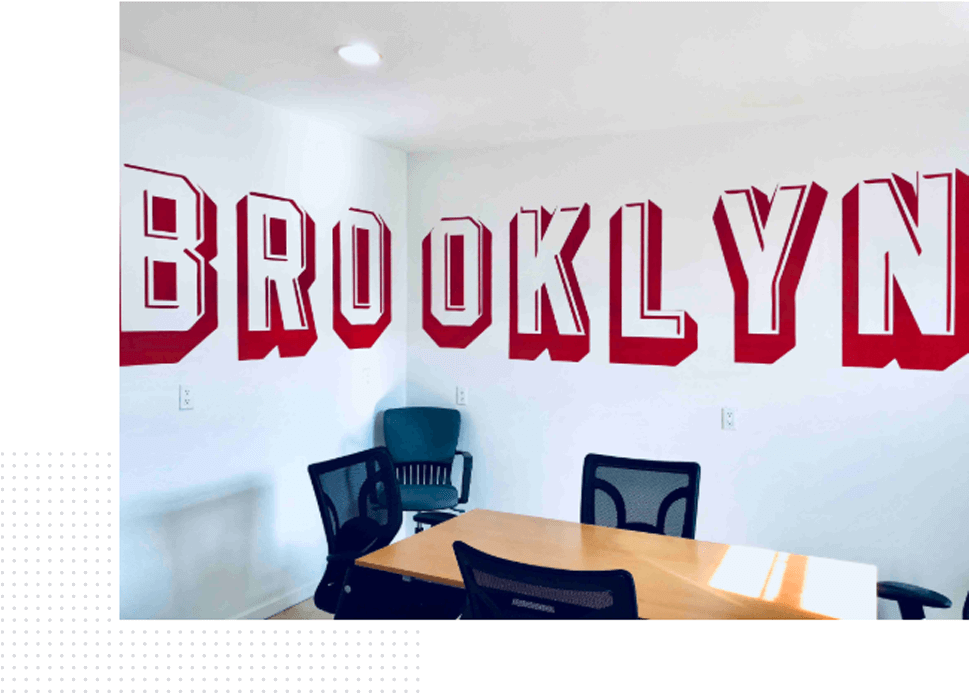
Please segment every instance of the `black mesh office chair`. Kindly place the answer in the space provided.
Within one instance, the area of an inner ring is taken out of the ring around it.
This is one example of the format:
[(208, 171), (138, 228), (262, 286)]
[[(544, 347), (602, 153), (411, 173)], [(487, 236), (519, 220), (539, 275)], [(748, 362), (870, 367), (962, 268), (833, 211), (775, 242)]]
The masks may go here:
[[(424, 525), (432, 526), (456, 516), (458, 504), (468, 503), (473, 459), (470, 453), (456, 449), (460, 427), (460, 413), (453, 409), (429, 407), (406, 407), (385, 410), (383, 421), (385, 442), (396, 466), (403, 511), (418, 511), (414, 517), (417, 532), (421, 531)], [(463, 458), (461, 490), (452, 484), (452, 468), (456, 454)]]
[(453, 548), (463, 578), (468, 601), (464, 617), (475, 619), (633, 619), (639, 617), (633, 576), (626, 570), (590, 571), (575, 571), (530, 565), (504, 559), (482, 552), (460, 541), (455, 541)]
[(327, 566), (314, 596), (316, 607), (331, 614), (336, 612), (337, 601), (349, 568), (357, 558), (390, 544), (401, 527), (403, 518), (399, 494), (392, 460), (386, 448), (381, 447), (310, 465), (308, 469), (320, 511), (328, 544)]
[(582, 482), (580, 522), (584, 523), (694, 539), (695, 533), (700, 475), (700, 465), (692, 462), (667, 462), (631, 459), (595, 454), (585, 456)]
[[(888, 581), (881, 581), (877, 583), (877, 597), (897, 602), (903, 620), (916, 620), (925, 618), (925, 607), (946, 609), (952, 606), (951, 600), (938, 592), (907, 583)], [(963, 610), (963, 619), (969, 618), (966, 613), (969, 606), (969, 595), (967, 595), (967, 603)]]

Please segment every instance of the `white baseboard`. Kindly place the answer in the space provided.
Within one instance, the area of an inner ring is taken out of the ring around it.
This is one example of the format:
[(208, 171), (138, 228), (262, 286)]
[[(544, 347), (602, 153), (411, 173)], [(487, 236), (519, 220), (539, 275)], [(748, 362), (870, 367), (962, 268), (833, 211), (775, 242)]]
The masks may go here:
[(314, 595), (318, 582), (310, 582), (293, 589), (280, 596), (246, 610), (232, 617), (232, 619), (263, 620), (307, 599)]

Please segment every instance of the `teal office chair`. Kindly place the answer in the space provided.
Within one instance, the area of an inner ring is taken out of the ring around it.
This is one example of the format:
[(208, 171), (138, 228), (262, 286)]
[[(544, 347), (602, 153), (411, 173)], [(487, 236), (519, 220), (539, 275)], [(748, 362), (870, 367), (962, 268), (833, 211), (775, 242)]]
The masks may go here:
[[(470, 453), (456, 449), (460, 428), (460, 414), (457, 410), (431, 407), (406, 407), (385, 410), (383, 422), (385, 443), (395, 464), (403, 511), (415, 511), (416, 532), (420, 532), (425, 525), (432, 526), (457, 516), (457, 505), (467, 503), (469, 496), (473, 458)], [(460, 491), (452, 484), (452, 468), (456, 454), (464, 458)]]

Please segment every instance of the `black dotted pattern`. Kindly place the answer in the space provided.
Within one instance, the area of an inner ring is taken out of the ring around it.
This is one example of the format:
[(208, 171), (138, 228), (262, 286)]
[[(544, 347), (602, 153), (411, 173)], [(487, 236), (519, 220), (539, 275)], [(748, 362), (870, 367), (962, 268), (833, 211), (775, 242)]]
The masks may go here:
[(7, 693), (316, 693), (420, 693), (419, 631), (409, 628), (349, 628), (327, 621), (118, 621), (117, 534), (117, 462), (112, 453), (4, 451), (0, 453), (0, 691)]

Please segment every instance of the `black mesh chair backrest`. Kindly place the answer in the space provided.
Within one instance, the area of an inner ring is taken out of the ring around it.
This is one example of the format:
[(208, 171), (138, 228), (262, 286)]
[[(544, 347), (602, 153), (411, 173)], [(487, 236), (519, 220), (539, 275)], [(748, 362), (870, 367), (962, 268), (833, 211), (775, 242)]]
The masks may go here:
[(476, 619), (630, 619), (639, 617), (633, 576), (626, 570), (588, 571), (573, 571), (525, 564), (493, 556), (478, 550), (460, 541), (455, 541), (453, 547), (468, 596), (468, 617)]
[(354, 551), (361, 551), (375, 544), (367, 552), (387, 546), (403, 525), (399, 494), (395, 481), (393, 462), (385, 448), (374, 448), (365, 451), (310, 465), (308, 469), (316, 495), (331, 555)]
[(451, 485), (451, 470), (456, 452), (460, 428), (460, 413), (453, 409), (430, 407), (406, 407), (385, 410), (383, 419), (384, 439), (392, 458), (397, 465), (398, 481), (403, 484)]
[(695, 539), (695, 531), (700, 475), (700, 465), (690, 462), (666, 462), (623, 458), (594, 454), (585, 457), (582, 486), (580, 521), (584, 523)]
[(393, 462), (386, 448), (379, 447), (311, 465), (308, 469), (320, 511), (328, 544), (327, 568), (316, 594), (317, 607), (332, 613), (335, 609), (335, 601), (347, 569), (355, 559), (390, 544), (401, 527), (403, 519), (399, 490), (396, 481)]

